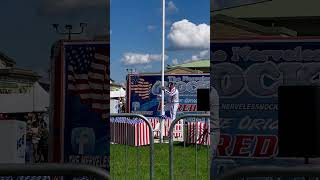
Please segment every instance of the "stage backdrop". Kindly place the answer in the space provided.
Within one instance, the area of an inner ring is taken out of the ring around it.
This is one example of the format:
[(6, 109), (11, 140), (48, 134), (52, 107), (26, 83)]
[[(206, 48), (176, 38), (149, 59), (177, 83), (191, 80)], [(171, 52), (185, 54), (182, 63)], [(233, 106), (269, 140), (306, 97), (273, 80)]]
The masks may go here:
[(211, 61), (212, 85), (218, 91), (220, 99), (220, 123), (221, 133), (220, 142), (217, 152), (218, 157), (217, 166), (214, 173), (221, 173), (226, 169), (236, 166), (255, 165), (297, 165), (303, 163), (303, 159), (277, 159), (278, 139), (277, 140), (278, 121), (278, 87), (281, 85), (320, 85), (320, 40), (303, 39), (297, 40), (282, 39), (280, 40), (256, 40), (216, 41), (211, 43)]
[[(161, 115), (161, 99), (156, 97), (161, 93), (161, 74), (133, 74), (128, 76), (128, 86), (127, 90), (128, 94), (127, 98), (129, 112), (134, 113), (140, 114), (144, 115), (148, 117), (153, 117)], [(210, 74), (176, 74), (174, 75), (165, 75), (165, 86), (167, 87), (168, 82), (174, 82), (179, 91), (180, 104), (177, 115), (184, 113), (194, 113), (197, 109), (197, 89), (202, 88), (209, 89), (210, 85)], [(165, 102), (168, 100), (166, 95)]]

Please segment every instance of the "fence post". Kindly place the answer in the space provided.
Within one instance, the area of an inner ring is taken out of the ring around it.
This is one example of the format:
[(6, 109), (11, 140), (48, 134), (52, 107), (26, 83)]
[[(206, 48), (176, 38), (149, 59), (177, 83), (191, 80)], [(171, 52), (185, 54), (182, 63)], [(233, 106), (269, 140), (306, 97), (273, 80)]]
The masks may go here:
[[(182, 119), (193, 117), (196, 118), (210, 118), (210, 114), (190, 114), (188, 115), (183, 115), (178, 117), (174, 120), (172, 122), (170, 126), (168, 136), (169, 134), (169, 178), (170, 180), (174, 180), (173, 163), (173, 134), (174, 126)], [(197, 141), (196, 142), (197, 144)]]
[(153, 180), (154, 178), (154, 135), (154, 131), (151, 124), (148, 119), (144, 116), (139, 114), (121, 113), (117, 114), (111, 114), (110, 117), (130, 117), (139, 118), (141, 119), (148, 125), (149, 129), (150, 147), (150, 180)]

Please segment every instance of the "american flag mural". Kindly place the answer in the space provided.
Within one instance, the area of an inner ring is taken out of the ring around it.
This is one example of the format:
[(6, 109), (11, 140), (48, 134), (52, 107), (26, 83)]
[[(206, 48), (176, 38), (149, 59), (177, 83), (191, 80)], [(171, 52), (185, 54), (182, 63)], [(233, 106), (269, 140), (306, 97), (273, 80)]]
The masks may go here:
[(149, 99), (150, 97), (150, 93), (152, 86), (152, 84), (150, 82), (146, 81), (142, 78), (135, 78), (137, 79), (133, 80), (131, 87), (131, 91), (132, 89), (141, 99), (146, 100), (144, 99)]
[(144, 121), (137, 119), (130, 119), (123, 117), (124, 118), (118, 117), (120, 118), (111, 118), (110, 121), (111, 138), (111, 142), (118, 144), (124, 144), (134, 146), (140, 146), (149, 145), (150, 143), (150, 131), (148, 126)]
[(62, 81), (61, 86), (55, 89), (62, 90), (54, 94), (56, 102), (60, 102), (60, 106), (54, 106), (61, 109), (56, 110), (56, 116), (60, 122), (55, 125), (55, 128), (60, 130), (60, 134), (56, 134), (56, 143), (61, 143), (60, 151), (53, 153), (60, 153), (60, 159), (54, 160), (59, 162), (70, 163), (85, 164), (94, 165), (109, 170), (110, 145), (109, 111), (110, 97), (110, 89), (109, 64), (110, 50), (109, 43), (105, 41), (72, 41), (62, 42), (60, 46), (61, 55), (61, 59), (56, 60), (55, 66), (57, 67), (54, 75), (55, 82)]
[(209, 131), (210, 129), (207, 122), (201, 122), (197, 121), (199, 122), (187, 122), (187, 143), (190, 144), (195, 144), (195, 143), (203, 145), (208, 145), (210, 144), (210, 140)]
[(66, 47), (66, 56), (68, 76), (68, 91), (71, 93), (80, 95), (81, 103), (87, 104), (91, 104), (91, 110), (100, 113), (105, 114), (109, 112), (109, 75), (108, 76), (109, 68), (109, 58), (93, 46), (89, 45), (85, 46), (70, 46)]

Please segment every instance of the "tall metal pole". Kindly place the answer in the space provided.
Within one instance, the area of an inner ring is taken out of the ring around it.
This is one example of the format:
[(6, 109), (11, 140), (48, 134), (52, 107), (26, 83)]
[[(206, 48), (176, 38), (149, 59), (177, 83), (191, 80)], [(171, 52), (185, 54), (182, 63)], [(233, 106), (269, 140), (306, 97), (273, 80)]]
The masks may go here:
[[(163, 19), (162, 26), (162, 87), (164, 87), (164, 71), (165, 67), (164, 63), (165, 59), (165, 0), (162, 0), (162, 4), (163, 8), (162, 7), (163, 12), (163, 16), (162, 21)], [(164, 90), (162, 90), (161, 98), (162, 96), (161, 103), (161, 114), (164, 115), (165, 115), (164, 106)], [(161, 120), (160, 123), (160, 143), (164, 142), (163, 141), (162, 126), (163, 128), (163, 120)]]

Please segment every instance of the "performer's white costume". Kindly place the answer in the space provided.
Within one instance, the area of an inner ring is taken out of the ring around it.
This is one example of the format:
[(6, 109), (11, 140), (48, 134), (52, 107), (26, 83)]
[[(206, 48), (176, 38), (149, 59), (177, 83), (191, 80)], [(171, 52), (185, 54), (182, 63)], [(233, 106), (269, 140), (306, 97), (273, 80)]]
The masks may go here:
[[(175, 87), (170, 90), (172, 91), (168, 91), (166, 88), (165, 91), (165, 95), (166, 93), (169, 97), (169, 99), (167, 103), (165, 104), (164, 109), (166, 111), (170, 111), (170, 117), (172, 120), (176, 119), (176, 116), (179, 105), (179, 92)], [(155, 128), (156, 131), (159, 131), (160, 129), (160, 123), (158, 123)], [(165, 132), (164, 123), (162, 123), (162, 134), (166, 133)], [(157, 96), (160, 97), (161, 97), (161, 95)], [(182, 128), (183, 130), (183, 125)], [(167, 128), (169, 128), (168, 126)]]
[(164, 109), (168, 110), (169, 108), (170, 112), (170, 116), (172, 120), (176, 119), (176, 115), (179, 105), (179, 94), (178, 90), (174, 87), (171, 91), (165, 90), (166, 91), (164, 92), (170, 96), (169, 101), (165, 106), (166, 108)]

